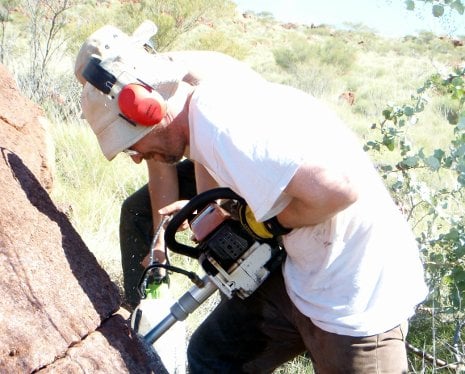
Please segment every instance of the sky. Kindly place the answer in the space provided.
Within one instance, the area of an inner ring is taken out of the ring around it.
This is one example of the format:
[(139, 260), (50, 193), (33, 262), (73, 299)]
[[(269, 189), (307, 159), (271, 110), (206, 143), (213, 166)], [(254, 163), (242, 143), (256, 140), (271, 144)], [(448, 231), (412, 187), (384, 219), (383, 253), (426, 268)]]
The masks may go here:
[(443, 17), (437, 18), (432, 15), (431, 5), (424, 5), (416, 1), (416, 11), (406, 11), (405, 0), (233, 0), (241, 11), (250, 10), (256, 12), (267, 11), (272, 13), (275, 19), (284, 22), (292, 22), (318, 25), (323, 24), (344, 28), (344, 24), (363, 24), (375, 32), (388, 37), (396, 37), (408, 35), (417, 35), (419, 31), (428, 31), (443, 36), (465, 36), (465, 15), (460, 16), (454, 12), (446, 12)]

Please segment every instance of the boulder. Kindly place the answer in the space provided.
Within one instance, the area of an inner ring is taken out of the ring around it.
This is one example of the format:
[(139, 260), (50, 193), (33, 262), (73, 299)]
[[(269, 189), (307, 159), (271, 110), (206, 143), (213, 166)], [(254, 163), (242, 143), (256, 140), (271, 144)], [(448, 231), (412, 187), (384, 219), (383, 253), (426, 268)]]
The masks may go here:
[(57, 208), (49, 196), (53, 183), (53, 163), (51, 142), (47, 140), (47, 121), (42, 110), (20, 94), (13, 80), (5, 67), (0, 65), (0, 178), (2, 185), (0, 196), (0, 293), (0, 373), (54, 372), (59, 373), (165, 373), (164, 369), (158, 357), (128, 326), (128, 312), (117, 313), (120, 307), (120, 296), (117, 288), (89, 250), (64, 213)]

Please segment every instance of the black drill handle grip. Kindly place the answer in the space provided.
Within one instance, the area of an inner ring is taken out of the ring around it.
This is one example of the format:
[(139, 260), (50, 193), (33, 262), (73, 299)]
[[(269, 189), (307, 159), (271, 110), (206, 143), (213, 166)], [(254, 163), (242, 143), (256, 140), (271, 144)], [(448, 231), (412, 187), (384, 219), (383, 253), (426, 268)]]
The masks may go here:
[(198, 246), (195, 247), (181, 243), (176, 240), (176, 233), (183, 223), (184, 221), (192, 219), (195, 211), (199, 212), (209, 204), (219, 199), (235, 200), (245, 205), (245, 200), (230, 189), (228, 188), (216, 188), (204, 192), (197, 195), (193, 198), (177, 213), (173, 216), (166, 228), (164, 236), (167, 247), (174, 252), (183, 255), (197, 259), (201, 256), (201, 252)]

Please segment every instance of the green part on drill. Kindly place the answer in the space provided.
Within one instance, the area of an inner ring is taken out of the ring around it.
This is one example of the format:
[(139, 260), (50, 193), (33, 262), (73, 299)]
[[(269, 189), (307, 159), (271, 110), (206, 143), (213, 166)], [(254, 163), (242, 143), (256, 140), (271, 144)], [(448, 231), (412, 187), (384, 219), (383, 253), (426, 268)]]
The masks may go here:
[(146, 289), (146, 298), (149, 299), (160, 299), (168, 296), (169, 294), (169, 288), (167, 283), (164, 282), (160, 283), (154, 282), (150, 284), (149, 284)]

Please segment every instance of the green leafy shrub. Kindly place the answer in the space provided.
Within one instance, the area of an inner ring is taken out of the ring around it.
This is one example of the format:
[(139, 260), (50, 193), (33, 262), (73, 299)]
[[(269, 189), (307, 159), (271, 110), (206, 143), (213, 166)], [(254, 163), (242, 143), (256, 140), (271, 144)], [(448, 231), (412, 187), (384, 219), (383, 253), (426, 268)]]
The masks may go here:
[[(382, 122), (371, 127), (378, 135), (366, 143), (365, 150), (376, 153), (386, 150), (396, 155), (388, 163), (386, 157), (379, 165), (379, 169), (388, 187), (415, 230), (424, 259), (427, 279), (431, 292), (427, 300), (423, 303), (422, 310), (429, 312), (429, 319), (423, 314), (414, 317), (412, 327), (419, 335), (413, 335), (412, 341), (424, 339), (420, 345), (436, 353), (442, 351), (442, 360), (451, 358), (463, 360), (464, 352), (460, 346), (460, 331), (464, 325), (465, 315), (462, 302), (465, 298), (465, 221), (463, 213), (465, 178), (465, 95), (464, 81), (465, 70), (458, 70), (444, 78), (434, 75), (412, 97), (411, 102), (399, 106), (390, 105), (385, 108)], [(430, 103), (429, 99), (431, 95), (448, 94), (448, 101), (452, 100), (456, 104), (448, 106), (446, 118), (453, 129), (448, 143), (441, 147), (428, 151), (411, 141), (408, 130), (412, 126), (422, 126), (417, 123), (418, 117)], [(426, 319), (432, 323), (432, 336), (425, 334), (425, 327), (419, 327)], [(441, 340), (436, 340), (436, 334), (441, 334)], [(440, 341), (445, 343), (436, 349)], [(420, 319), (417, 326), (416, 317)]]
[(305, 64), (322, 65), (339, 73), (344, 74), (348, 72), (355, 62), (356, 52), (344, 42), (336, 39), (322, 42), (310, 42), (302, 37), (296, 37), (289, 41), (287, 45), (274, 49), (273, 54), (275, 58), (275, 62), (284, 69), (290, 69), (296, 66)]
[(233, 15), (234, 6), (231, 2), (223, 0), (142, 0), (137, 2), (127, 2), (122, 5), (122, 10), (119, 14), (119, 24), (127, 26), (132, 30), (144, 20), (149, 19), (155, 22), (158, 27), (158, 32), (155, 38), (155, 43), (158, 50), (165, 50), (171, 46), (179, 36), (190, 31), (200, 24), (209, 22), (219, 18)]
[(317, 53), (320, 62), (324, 64), (329, 66), (333, 66), (339, 73), (344, 74), (348, 72), (354, 64), (356, 57), (356, 52), (352, 47), (348, 46), (345, 42), (338, 39), (327, 41), (322, 44), (318, 46)]
[(189, 44), (189, 47), (195, 50), (208, 50), (221, 52), (229, 55), (237, 59), (242, 60), (247, 56), (248, 52), (248, 48), (239, 43), (232, 39), (225, 32), (213, 30), (202, 34), (197, 38)]
[(278, 65), (285, 69), (290, 69), (298, 65), (303, 64), (312, 59), (312, 56), (316, 55), (315, 47), (308, 42), (306, 38), (298, 36), (294, 36), (286, 44), (280, 47), (273, 50), (275, 61)]

